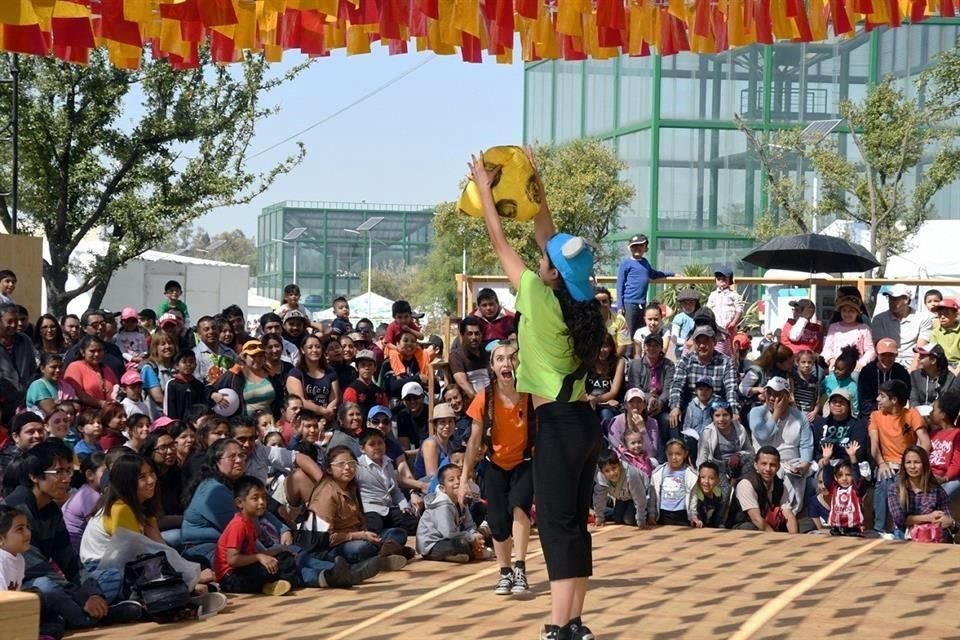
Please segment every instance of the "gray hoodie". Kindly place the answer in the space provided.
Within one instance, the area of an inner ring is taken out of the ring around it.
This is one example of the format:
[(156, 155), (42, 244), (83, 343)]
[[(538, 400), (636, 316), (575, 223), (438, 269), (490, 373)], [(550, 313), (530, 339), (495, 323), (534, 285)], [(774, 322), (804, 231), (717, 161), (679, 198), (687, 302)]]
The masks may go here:
[(648, 487), (646, 478), (640, 470), (625, 461), (621, 461), (622, 470), (618, 482), (614, 485), (598, 469), (594, 486), (593, 505), (597, 522), (603, 522), (608, 498), (618, 501), (634, 500), (637, 522), (641, 524), (646, 522), (648, 505)]
[(444, 539), (457, 540), (468, 542), (476, 531), (476, 526), (468, 509), (460, 507), (445, 493), (439, 489), (432, 493), (427, 495), (425, 499), (425, 510), (419, 521), (416, 538), (416, 545), (418, 553), (425, 556), (431, 551), (434, 545)]

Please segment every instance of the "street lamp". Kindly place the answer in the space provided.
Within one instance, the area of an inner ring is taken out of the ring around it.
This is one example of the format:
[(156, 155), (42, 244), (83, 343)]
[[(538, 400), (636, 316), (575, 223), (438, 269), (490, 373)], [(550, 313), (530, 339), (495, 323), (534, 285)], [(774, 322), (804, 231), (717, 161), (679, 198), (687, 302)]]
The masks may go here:
[(368, 241), (367, 270), (368, 270), (368, 286), (367, 290), (368, 298), (368, 308), (367, 315), (371, 315), (372, 303), (372, 245), (373, 241), (372, 230), (385, 219), (382, 215), (369, 218), (354, 229), (344, 229), (345, 232), (357, 235), (366, 234)]
[(292, 244), (294, 252), (293, 255), (293, 284), (297, 284), (298, 268), (298, 245), (297, 240), (307, 231), (307, 227), (296, 227), (291, 230), (281, 239), (273, 238), (270, 242), (278, 242), (282, 244)]

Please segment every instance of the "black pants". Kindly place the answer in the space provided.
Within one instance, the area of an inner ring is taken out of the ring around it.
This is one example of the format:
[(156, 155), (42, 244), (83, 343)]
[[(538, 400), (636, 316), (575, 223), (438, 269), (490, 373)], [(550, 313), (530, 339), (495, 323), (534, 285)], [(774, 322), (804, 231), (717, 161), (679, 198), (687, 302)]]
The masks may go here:
[(623, 305), (624, 309), (624, 315), (627, 326), (628, 333), (632, 341), (635, 331), (642, 326), (643, 310), (643, 306), (638, 304), (630, 303), (626, 303)]
[(460, 539), (445, 539), (438, 542), (433, 546), (428, 554), (423, 557), (428, 560), (441, 561), (453, 555), (465, 554), (472, 557), (472, 546), (465, 541)]
[(300, 580), (297, 560), (291, 553), (278, 553), (276, 557), (280, 565), (276, 574), (270, 574), (259, 562), (243, 567), (236, 568), (220, 580), (220, 589), (226, 593), (243, 593), (260, 594), (264, 585), (280, 580), (289, 580), (294, 587), (302, 586), (302, 580)]
[(597, 460), (602, 447), (602, 432), (598, 417), (587, 402), (566, 403), (552, 402), (536, 409), (538, 424), (534, 464), (534, 481), (537, 522), (549, 580), (558, 580), (592, 576), (592, 545), (587, 523), (591, 503)]
[(397, 507), (391, 507), (386, 515), (381, 515), (374, 512), (366, 512), (364, 515), (366, 523), (366, 529), (378, 534), (387, 529), (392, 528), (399, 528), (404, 530), (409, 536), (416, 536), (419, 519), (413, 514), (406, 513)]
[(636, 505), (632, 500), (624, 500), (615, 502), (613, 507), (607, 509), (605, 516), (605, 521), (612, 523), (636, 526), (637, 522)]
[(490, 461), (485, 475), (482, 493), (487, 503), (487, 520), (494, 540), (501, 542), (508, 540), (512, 534), (514, 508), (519, 508), (529, 515), (532, 507), (534, 496), (532, 462), (524, 461), (512, 469), (505, 470)]

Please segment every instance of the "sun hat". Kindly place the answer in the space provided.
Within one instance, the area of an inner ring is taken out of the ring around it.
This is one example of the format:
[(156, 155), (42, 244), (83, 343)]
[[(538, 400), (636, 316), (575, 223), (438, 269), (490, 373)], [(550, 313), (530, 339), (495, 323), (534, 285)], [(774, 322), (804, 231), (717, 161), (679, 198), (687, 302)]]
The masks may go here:
[(456, 415), (451, 406), (447, 403), (440, 403), (435, 406), (431, 420), (435, 421), (440, 419), (451, 418), (455, 419)]

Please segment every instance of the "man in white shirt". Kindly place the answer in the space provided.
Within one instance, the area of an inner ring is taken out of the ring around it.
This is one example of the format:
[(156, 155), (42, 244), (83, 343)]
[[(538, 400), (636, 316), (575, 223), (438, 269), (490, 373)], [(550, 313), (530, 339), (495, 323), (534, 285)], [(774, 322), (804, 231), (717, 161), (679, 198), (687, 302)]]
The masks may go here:
[(912, 305), (912, 288), (902, 284), (896, 284), (883, 294), (888, 297), (888, 310), (878, 314), (872, 319), (871, 332), (875, 342), (888, 337), (898, 343), (897, 362), (913, 372), (919, 365), (918, 356), (914, 347), (922, 347), (930, 342), (933, 329), (932, 316), (925, 312), (919, 311)]

